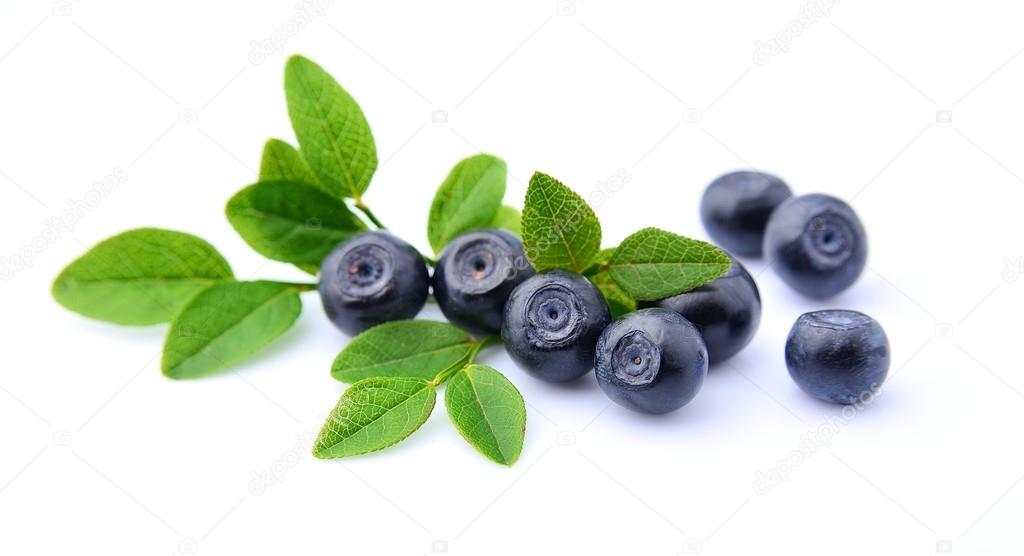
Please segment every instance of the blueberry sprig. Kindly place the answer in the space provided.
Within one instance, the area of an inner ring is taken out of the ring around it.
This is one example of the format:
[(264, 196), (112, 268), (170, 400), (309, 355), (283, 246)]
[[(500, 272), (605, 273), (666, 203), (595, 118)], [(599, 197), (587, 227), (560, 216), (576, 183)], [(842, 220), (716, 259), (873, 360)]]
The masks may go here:
[[(634, 310), (640, 304), (691, 291), (723, 275), (730, 267), (730, 258), (714, 246), (654, 228), (642, 229), (611, 249), (601, 249), (601, 227), (593, 211), (573, 190), (541, 172), (531, 178), (522, 213), (504, 203), (507, 168), (501, 159), (484, 153), (458, 162), (439, 186), (428, 214), (427, 240), (434, 253), (427, 255), (389, 232), (364, 198), (378, 164), (373, 136), (359, 105), (328, 73), (310, 60), (297, 56), (288, 60), (284, 74), (287, 105), (298, 146), (271, 138), (262, 152), (259, 180), (231, 196), (225, 211), (229, 223), (256, 252), (317, 277), (316, 283), (237, 279), (224, 257), (206, 241), (184, 232), (150, 228), (131, 230), (103, 241), (66, 267), (54, 281), (53, 295), (64, 307), (91, 318), (124, 325), (170, 324), (160, 365), (165, 376), (191, 380), (230, 368), (266, 347), (294, 324), (302, 308), (300, 293), (317, 290), (329, 319), (352, 339), (331, 365), (331, 376), (350, 385), (326, 420), (312, 452), (325, 459), (363, 454), (389, 447), (415, 432), (433, 412), (438, 387), (445, 386), (445, 405), (452, 424), (484, 457), (511, 466), (522, 451), (526, 419), (525, 402), (516, 387), (497, 370), (476, 362), (481, 350), (502, 340), (511, 355), (530, 374), (553, 382), (581, 377), (594, 367), (595, 343), (612, 318)], [(431, 290), (448, 322), (412, 320), (423, 307)]]

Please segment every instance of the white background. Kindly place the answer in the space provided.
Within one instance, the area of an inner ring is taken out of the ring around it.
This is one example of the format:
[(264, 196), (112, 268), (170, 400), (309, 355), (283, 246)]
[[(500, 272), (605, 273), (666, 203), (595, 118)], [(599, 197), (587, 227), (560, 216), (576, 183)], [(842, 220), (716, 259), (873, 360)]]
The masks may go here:
[[(1019, 354), (1024, 263), (1021, 228), (1024, 67), (1021, 6), (1005, 2), (840, 2), (817, 16), (797, 2), (505, 2), (338, 2), (298, 30), (292, 2), (2, 2), (0, 6), (0, 253), (3, 262), (0, 388), (0, 552), (6, 554), (281, 554), (459, 554), (900, 553), (1021, 553), (1024, 391)], [(222, 375), (188, 383), (167, 380), (158, 371), (164, 327), (124, 328), (87, 320), (56, 306), (47, 292), (54, 275), (89, 246), (124, 229), (152, 225), (199, 233), (224, 252), (240, 277), (303, 279), (296, 269), (260, 258), (237, 237), (222, 215), (226, 199), (253, 179), (263, 141), (272, 136), (293, 141), (283, 99), (283, 63), (295, 51), (321, 62), (359, 100), (372, 126), (382, 161), (366, 199), (395, 232), (424, 248), (428, 201), (454, 161), (483, 149), (509, 162), (509, 200), (519, 207), (531, 171), (549, 171), (595, 202), (608, 246), (647, 224), (703, 238), (696, 207), (704, 185), (722, 172), (750, 166), (779, 174), (798, 192), (826, 192), (850, 200), (871, 234), (869, 269), (853, 289), (824, 304), (794, 295), (761, 261), (749, 261), (765, 300), (763, 325), (751, 348), (710, 374), (698, 399), (679, 412), (655, 419), (610, 406), (590, 377), (568, 388), (529, 379), (497, 348), (483, 357), (517, 384), (528, 402), (528, 431), (522, 458), (512, 469), (488, 463), (457, 435), (441, 409), (410, 440), (377, 455), (332, 462), (313, 461), (306, 444), (345, 387), (328, 376), (329, 363), (347, 340), (329, 325), (313, 292), (296, 327), (258, 357)], [(853, 308), (872, 314), (888, 329), (894, 364), (880, 398), (852, 418), (803, 394), (789, 379), (782, 358), (785, 335), (799, 313), (823, 307)], [(124, 175), (116, 189), (97, 199), (93, 182)], [(756, 43), (775, 39), (787, 49), (755, 57)], [(621, 173), (630, 181), (603, 201), (611, 177)], [(252, 44), (274, 38), (280, 42), (261, 58)], [(757, 478), (774, 470), (786, 479), (768, 487)], [(276, 476), (270, 485), (252, 479), (269, 470)]]

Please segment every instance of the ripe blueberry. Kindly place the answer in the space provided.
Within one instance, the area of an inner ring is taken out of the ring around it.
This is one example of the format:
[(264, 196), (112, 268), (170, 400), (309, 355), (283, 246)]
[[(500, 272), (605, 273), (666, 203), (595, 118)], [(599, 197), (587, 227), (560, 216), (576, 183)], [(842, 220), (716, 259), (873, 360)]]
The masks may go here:
[(824, 310), (805, 314), (798, 318), (788, 337), (785, 350), (786, 363), (791, 376), (798, 385), (809, 394), (821, 400), (843, 404), (850, 404), (868, 399), (881, 385), (886, 377), (890, 363), (890, 353), (888, 339), (882, 327), (872, 318), (856, 311), (836, 310)]
[(793, 198), (779, 206), (770, 218), (765, 234), (764, 252), (784, 281), (800, 293), (810, 297), (824, 299), (839, 293), (854, 283), (865, 268), (867, 253), (867, 239), (863, 226), (854, 211), (843, 201), (827, 195), (813, 194)]
[(537, 378), (550, 382), (564, 382), (578, 378), (591, 370), (594, 364), (594, 348), (598, 337), (611, 320), (608, 305), (599, 290), (588, 280), (580, 275), (554, 269), (527, 279), (514, 289), (505, 306), (501, 335), (509, 355), (527, 372)]
[(595, 371), (599, 385), (610, 399), (627, 408), (646, 413), (659, 414), (679, 409), (693, 399), (701, 388), (708, 370), (708, 354), (704, 341), (696, 327), (676, 312), (660, 308), (648, 308), (627, 314), (614, 322), (603, 331), (596, 346)]
[(350, 335), (355, 335), (379, 323), (414, 317), (424, 306), (429, 291), (429, 274), (423, 259), (416, 249), (404, 241), (386, 232), (375, 231), (360, 233), (339, 245), (323, 261), (320, 274), (319, 289), (325, 312), (337, 328)]
[(432, 278), (433, 292), (439, 306), (446, 318), (454, 324), (478, 336), (483, 336), (500, 333), (504, 306), (512, 290), (520, 283), (536, 273), (526, 259), (520, 239), (506, 230), (488, 229), (465, 233), (452, 240), (443, 250), (435, 268)]
[(756, 283), (741, 263), (731, 256), (731, 266), (725, 275), (695, 290), (645, 305), (661, 307), (677, 312), (688, 320), (700, 330), (708, 350), (709, 362), (713, 364), (726, 360), (739, 352), (752, 340), (760, 324), (762, 303)]
[(719, 177), (706, 188), (701, 201), (700, 212), (704, 226), (711, 238), (726, 249), (740, 256), (758, 257), (762, 254), (763, 238), (766, 224), (773, 210), (781, 203), (792, 196), (789, 187), (779, 178), (765, 173), (750, 171), (737, 171)]

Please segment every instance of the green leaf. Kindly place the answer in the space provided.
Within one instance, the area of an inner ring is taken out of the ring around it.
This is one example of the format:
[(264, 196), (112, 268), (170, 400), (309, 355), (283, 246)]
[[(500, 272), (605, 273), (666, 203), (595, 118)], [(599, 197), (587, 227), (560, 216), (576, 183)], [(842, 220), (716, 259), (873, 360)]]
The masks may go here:
[(377, 166), (377, 154), (372, 134), (364, 115), (356, 101), (320, 66), (302, 56), (293, 56), (287, 61), (285, 73), (285, 90), (289, 115), (303, 156), (326, 190), (339, 197), (350, 197), (358, 201), (367, 188)]
[(434, 408), (436, 396), (433, 384), (427, 380), (407, 377), (374, 377), (359, 381), (348, 388), (328, 417), (314, 444), (313, 455), (318, 458), (325, 459), (339, 458), (377, 451), (398, 443), (416, 431), (426, 420)]
[(165, 342), (161, 365), (163, 373), (168, 377), (177, 379), (194, 378), (227, 368), (259, 350), (290, 328), (300, 314), (301, 304), (298, 293), (303, 288), (298, 285), (264, 281), (219, 283), (203, 291), (190, 302), (172, 323)]
[(519, 210), (503, 204), (499, 208), (491, 224), (492, 227), (504, 229), (513, 233), (521, 236), (522, 231), (521, 223), (522, 215)]
[(206, 241), (187, 233), (153, 228), (143, 228), (128, 231), (104, 240), (67, 266), (54, 281), (51, 294), (64, 307), (88, 317), (125, 325), (148, 325), (170, 321), (190, 299), (203, 289), (217, 282), (234, 279), (231, 268), (218, 251)]
[(261, 160), (259, 177), (260, 181), (271, 181), (275, 180), (296, 181), (321, 187), (319, 180), (297, 149), (286, 142), (278, 139), (270, 139), (265, 144)]
[(253, 249), (269, 258), (301, 265), (319, 266), (323, 258), (340, 243), (366, 228), (365, 224), (340, 200), (311, 185), (290, 181), (261, 181), (240, 191), (229, 200), (226, 209), (227, 218), (233, 227)]
[(600, 223), (592, 210), (580, 196), (550, 176), (537, 172), (530, 178), (522, 219), (522, 235), (527, 256), (538, 271), (559, 268), (581, 273), (593, 262), (600, 248), (601, 236)]
[(511, 382), (496, 370), (488, 366), (474, 364), (468, 366), (453, 376), (446, 386), (445, 401), (449, 417), (462, 436), (482, 454), (499, 464), (512, 465), (519, 457), (523, 446), (526, 418), (525, 403), (520, 393)]
[(505, 193), (507, 168), (505, 162), (498, 158), (487, 154), (479, 154), (464, 159), (456, 164), (437, 190), (430, 209), (428, 221), (428, 239), (435, 253), (439, 253), (446, 243), (462, 233), (492, 225)]
[(404, 320), (380, 324), (358, 335), (350, 341), (333, 362), (331, 373), (334, 378), (343, 382), (351, 383), (370, 377), (383, 376), (396, 377), (417, 377), (429, 380), (434, 378), (439, 372), (466, 357), (476, 343), (468, 333), (446, 322), (422, 320)]
[(730, 267), (730, 260), (724, 252), (709, 243), (688, 238), (656, 228), (645, 228), (627, 237), (616, 250), (608, 265), (608, 270), (615, 281), (634, 298), (641, 301), (653, 301), (686, 292), (705, 284), (723, 275)]
[(590, 280), (601, 292), (604, 296), (608, 304), (613, 319), (634, 311), (637, 309), (637, 304), (630, 294), (615, 282), (608, 270), (600, 271), (588, 276)]

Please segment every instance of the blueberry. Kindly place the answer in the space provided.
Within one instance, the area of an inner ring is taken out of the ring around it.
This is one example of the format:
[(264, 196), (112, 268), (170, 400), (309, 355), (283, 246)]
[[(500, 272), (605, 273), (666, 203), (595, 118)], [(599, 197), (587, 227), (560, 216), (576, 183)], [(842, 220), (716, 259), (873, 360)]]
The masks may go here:
[(790, 374), (796, 383), (809, 394), (821, 400), (843, 404), (850, 404), (868, 399), (881, 385), (886, 377), (890, 363), (890, 351), (887, 337), (881, 326), (872, 318), (856, 311), (838, 310), (824, 310), (805, 314), (798, 318), (788, 337), (785, 352), (786, 363)]
[(323, 261), (320, 274), (319, 289), (325, 312), (337, 328), (350, 335), (355, 335), (377, 324), (388, 321), (412, 318), (423, 308), (429, 291), (429, 272), (419, 252), (406, 242), (386, 232), (375, 231), (360, 233), (339, 245)]
[(751, 171), (739, 171), (720, 176), (707, 187), (701, 200), (700, 213), (705, 229), (714, 241), (737, 255), (753, 257), (761, 256), (765, 227), (773, 210), (781, 203), (792, 196), (790, 189), (780, 178), (764, 173)]
[(706, 344), (711, 364), (719, 363), (737, 354), (753, 339), (760, 323), (762, 303), (756, 283), (741, 263), (731, 256), (731, 266), (725, 275), (693, 291), (644, 305), (661, 307), (679, 313), (699, 329)]
[(488, 229), (469, 232), (456, 237), (443, 250), (433, 273), (432, 282), (434, 295), (445, 317), (454, 324), (480, 337), (500, 332), (505, 302), (515, 287), (535, 273), (526, 258), (520, 239), (506, 230)]
[(708, 370), (708, 353), (704, 341), (696, 327), (676, 312), (660, 308), (648, 308), (627, 314), (614, 322), (603, 331), (596, 346), (595, 371), (599, 385), (610, 399), (627, 408), (646, 413), (659, 414), (676, 410), (690, 402), (701, 388)]
[(527, 372), (537, 378), (550, 382), (566, 382), (577, 378), (592, 370), (594, 363), (594, 349), (598, 337), (611, 320), (608, 305), (599, 290), (588, 280), (580, 275), (558, 270), (533, 275), (514, 289), (505, 306), (501, 335), (509, 355)]
[(851, 207), (841, 200), (827, 195), (811, 194), (790, 199), (778, 207), (770, 219), (765, 235), (764, 252), (784, 281), (799, 292), (809, 297), (823, 299), (840, 293), (855, 282), (865, 267), (867, 255), (867, 239), (863, 226)]

